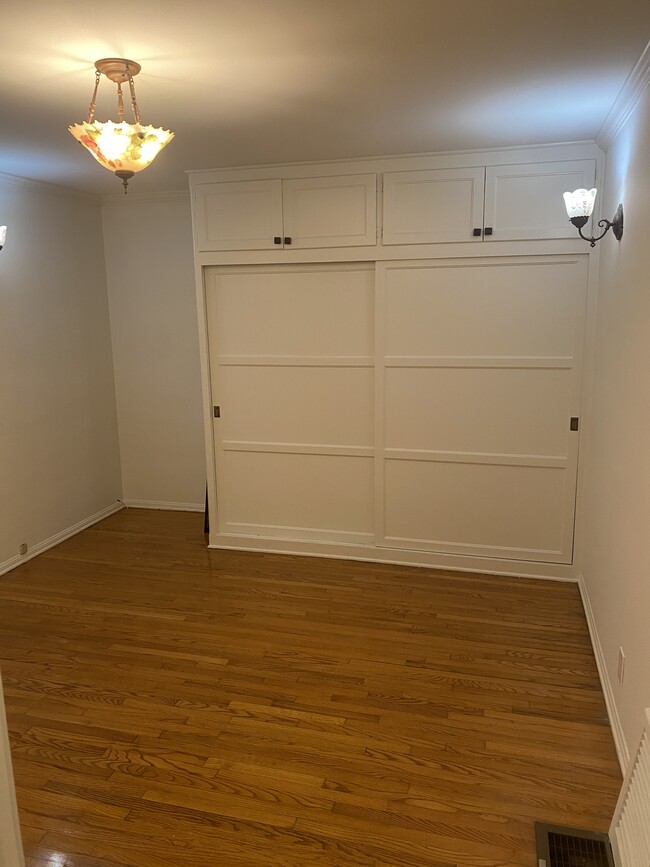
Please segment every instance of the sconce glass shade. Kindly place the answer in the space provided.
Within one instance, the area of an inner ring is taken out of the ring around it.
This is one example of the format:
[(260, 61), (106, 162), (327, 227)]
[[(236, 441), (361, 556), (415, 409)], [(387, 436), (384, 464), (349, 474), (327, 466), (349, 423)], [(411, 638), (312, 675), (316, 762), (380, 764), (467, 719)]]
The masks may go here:
[(563, 195), (568, 216), (570, 219), (583, 217), (588, 219), (593, 211), (597, 188), (589, 190), (583, 189), (578, 189), (572, 192), (565, 192)]
[(174, 136), (172, 132), (148, 125), (136, 124), (95, 121), (91, 123), (86, 122), (70, 126), (69, 131), (92, 155), (100, 164), (111, 171), (138, 172), (150, 165), (158, 154), (171, 140)]
[(0, 226), (0, 251), (4, 246), (6, 241), (7, 227), (8, 226)]

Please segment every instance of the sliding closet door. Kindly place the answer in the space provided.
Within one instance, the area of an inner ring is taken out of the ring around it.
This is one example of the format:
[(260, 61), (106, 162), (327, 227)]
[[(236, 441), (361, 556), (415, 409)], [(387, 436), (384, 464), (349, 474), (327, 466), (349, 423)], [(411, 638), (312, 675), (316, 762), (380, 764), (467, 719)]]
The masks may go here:
[(206, 289), (212, 397), (221, 417), (213, 419), (217, 482), (217, 527), (220, 534), (363, 544), (374, 542), (374, 379), (374, 265), (352, 264), (219, 267), (206, 270)]
[(566, 563), (571, 562), (577, 461), (578, 432), (571, 429), (571, 418), (579, 416), (579, 390), (586, 301), (586, 257), (561, 257), (395, 262), (377, 266), (377, 339), (376, 434), (378, 446), (376, 475), (378, 544), (390, 547), (528, 560)]

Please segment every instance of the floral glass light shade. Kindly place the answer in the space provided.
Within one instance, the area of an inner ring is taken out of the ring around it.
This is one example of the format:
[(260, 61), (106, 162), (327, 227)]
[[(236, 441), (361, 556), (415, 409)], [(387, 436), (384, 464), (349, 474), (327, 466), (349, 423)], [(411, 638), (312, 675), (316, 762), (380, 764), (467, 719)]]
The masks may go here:
[(566, 208), (569, 218), (584, 217), (589, 218), (593, 211), (597, 188), (589, 190), (583, 189), (578, 189), (572, 192), (566, 192), (563, 194)]
[(605, 229), (599, 236), (586, 237), (581, 230), (587, 223), (592, 214), (597, 190), (594, 188), (590, 190), (578, 189), (572, 192), (563, 193), (567, 213), (570, 221), (578, 230), (580, 237), (589, 242), (591, 247), (595, 247), (596, 242), (600, 240), (611, 228), (616, 239), (620, 241), (623, 234), (623, 225), (624, 221), (622, 204), (619, 204), (612, 221), (605, 219), (598, 220), (598, 226)]
[(0, 249), (1, 251), (4, 246), (6, 241), (7, 227), (8, 226), (0, 226)]
[[(113, 172), (121, 179), (126, 193), (128, 181), (135, 174), (150, 165), (158, 154), (175, 135), (168, 130), (142, 124), (134, 88), (133, 78), (141, 69), (140, 65), (133, 61), (121, 58), (105, 58), (96, 62), (96, 81), (86, 120), (81, 123), (69, 126), (69, 131), (92, 155), (101, 165)], [(118, 121), (94, 122), (95, 102), (99, 83), (102, 73), (117, 85), (118, 107)], [(135, 123), (127, 123), (124, 119), (122, 84), (128, 80)]]

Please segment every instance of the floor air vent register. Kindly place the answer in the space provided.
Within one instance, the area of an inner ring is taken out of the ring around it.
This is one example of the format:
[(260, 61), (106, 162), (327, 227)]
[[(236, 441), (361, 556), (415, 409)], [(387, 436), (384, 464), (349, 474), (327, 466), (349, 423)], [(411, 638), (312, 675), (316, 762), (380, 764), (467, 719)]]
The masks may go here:
[(536, 823), (536, 835), (538, 867), (615, 867), (608, 835), (604, 834), (563, 827)]

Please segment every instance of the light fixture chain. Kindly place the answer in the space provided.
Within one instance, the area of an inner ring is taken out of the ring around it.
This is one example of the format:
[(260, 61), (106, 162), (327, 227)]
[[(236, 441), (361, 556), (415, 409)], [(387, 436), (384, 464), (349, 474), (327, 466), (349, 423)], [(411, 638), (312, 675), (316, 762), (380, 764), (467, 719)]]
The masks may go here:
[(93, 122), (95, 111), (96, 98), (99, 84), (101, 76), (101, 73), (98, 69), (95, 74), (95, 83), (93, 92), (89, 106), (87, 118), (86, 122), (89, 124)]
[(117, 86), (118, 102), (118, 111), (119, 121), (121, 124), (124, 120), (124, 106), (122, 89), (121, 82), (118, 82)]
[(141, 123), (140, 111), (138, 106), (136, 97), (134, 84), (130, 69), (127, 63), (126, 72), (128, 77), (131, 96), (131, 100), (134, 117), (136, 123), (139, 124)]

